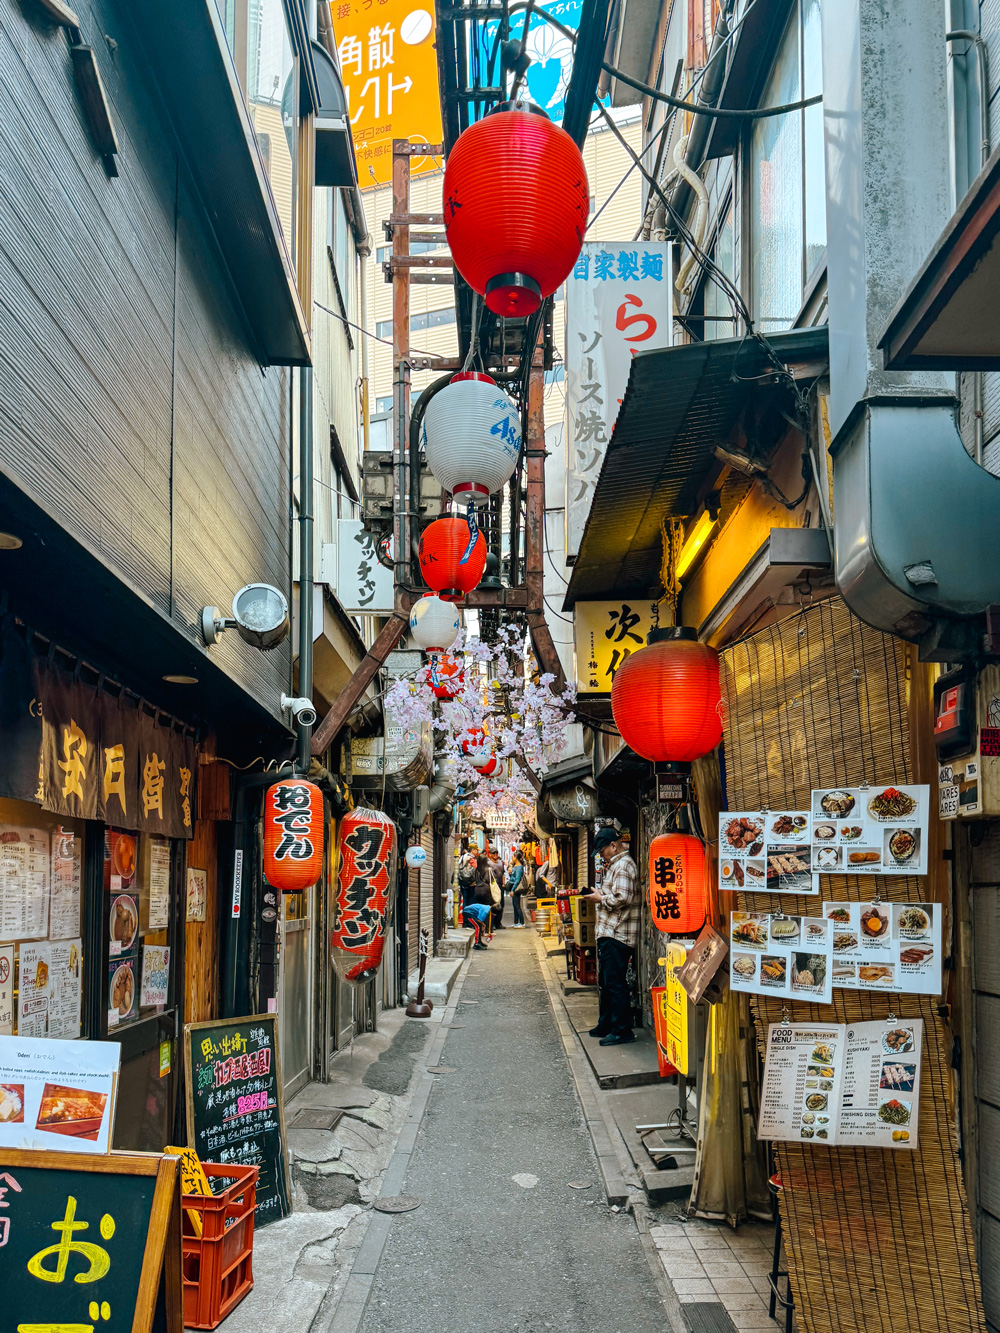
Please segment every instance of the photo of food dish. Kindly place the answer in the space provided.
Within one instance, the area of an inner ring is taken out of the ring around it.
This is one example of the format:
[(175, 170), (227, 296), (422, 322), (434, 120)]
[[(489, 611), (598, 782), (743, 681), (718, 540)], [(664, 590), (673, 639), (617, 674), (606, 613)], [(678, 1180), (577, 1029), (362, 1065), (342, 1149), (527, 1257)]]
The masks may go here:
[(914, 1050), (914, 1038), (913, 1029), (905, 1028), (898, 1028), (887, 1032), (882, 1039), (883, 1050), (890, 1054), (905, 1054)]
[(832, 1080), (828, 1079), (822, 1079), (819, 1083), (820, 1090), (831, 1091), (834, 1085)]
[(806, 923), (806, 937), (809, 942), (814, 943), (818, 943), (825, 942), (827, 938), (827, 927), (823, 921), (814, 920)]
[(832, 980), (835, 985), (845, 986), (856, 981), (856, 963), (846, 963), (835, 960), (833, 965)]
[(905, 907), (900, 911), (897, 924), (901, 935), (911, 939), (922, 937), (929, 931), (931, 923), (930, 915), (922, 908), (915, 906)]
[(111, 907), (110, 926), (110, 939), (120, 944), (121, 952), (127, 952), (131, 947), (135, 939), (138, 927), (138, 913), (135, 899), (126, 895), (122, 895), (113, 899)]
[(887, 835), (887, 846), (889, 854), (894, 861), (903, 864), (918, 859), (920, 830), (898, 829)]
[(916, 1081), (916, 1064), (909, 1062), (888, 1062), (882, 1065), (879, 1087), (904, 1092), (912, 1092)]
[(808, 1095), (805, 1100), (805, 1104), (808, 1109), (814, 1111), (825, 1110), (828, 1103), (828, 1097), (826, 1094), (817, 1092)]
[(744, 946), (766, 947), (768, 941), (768, 920), (766, 915), (759, 915), (743, 913), (732, 913), (732, 943)]
[(733, 956), (732, 969), (733, 973), (738, 977), (746, 980), (754, 976), (756, 969), (756, 959), (753, 955), (743, 954), (737, 954)]
[(851, 793), (840, 790), (825, 792), (819, 799), (819, 810), (823, 813), (839, 818), (843, 818), (850, 814), (855, 806), (855, 798)]
[(858, 936), (852, 932), (835, 932), (833, 940), (833, 947), (834, 953), (845, 953), (850, 952), (856, 949), (858, 945)]
[(882, 861), (882, 853), (880, 849), (874, 848), (858, 848), (847, 853), (847, 868), (864, 867), (869, 869), (879, 866)]
[(786, 961), (781, 957), (764, 955), (761, 959), (760, 981), (762, 986), (783, 987), (785, 983), (787, 967)]
[(827, 872), (840, 869), (842, 864), (842, 852), (840, 848), (826, 846), (814, 849), (813, 862), (814, 869)]
[(798, 840), (807, 837), (809, 822), (807, 816), (800, 814), (782, 814), (773, 820), (770, 830), (771, 834), (782, 839)]
[(93, 1140), (98, 1138), (107, 1098), (106, 1094), (89, 1090), (48, 1083), (44, 1085), (36, 1126), (48, 1131)]
[(831, 1066), (817, 1065), (809, 1065), (807, 1068), (807, 1074), (811, 1074), (825, 1078), (832, 1078), (834, 1075), (834, 1070)]
[(868, 812), (871, 817), (881, 822), (888, 822), (909, 818), (917, 811), (917, 802), (912, 796), (893, 787), (887, 787), (873, 796), (868, 803)]
[(732, 877), (738, 887), (743, 888), (745, 879), (742, 865), (739, 861), (733, 862), (733, 870)]
[(861, 914), (860, 924), (862, 933), (869, 938), (876, 939), (885, 935), (889, 928), (889, 919), (888, 912), (874, 905), (868, 905)]
[(843, 826), (840, 830), (841, 839), (847, 842), (854, 842), (861, 838), (863, 834), (863, 830), (862, 826)]
[(726, 821), (722, 826), (723, 839), (731, 850), (743, 852), (751, 856), (758, 855), (763, 846), (764, 819), (745, 816), (739, 816)]
[(906, 966), (923, 966), (931, 961), (934, 954), (933, 945), (916, 945), (902, 949), (899, 955), (900, 964)]
[(814, 841), (832, 841), (836, 836), (837, 831), (835, 824), (825, 823), (814, 826), (813, 835)]
[(909, 1132), (905, 1130), (894, 1130), (891, 1137), (893, 1142), (905, 1142), (909, 1140)]
[(805, 873), (809, 870), (808, 855), (800, 851), (780, 848), (773, 854), (769, 854), (767, 858), (767, 872), (769, 879), (778, 876), (792, 876)]
[(827, 909), (827, 919), (839, 924), (849, 925), (851, 920), (851, 916), (849, 908), (845, 906), (834, 906)]
[(112, 854), (112, 862), (113, 872), (126, 880), (130, 880), (134, 876), (136, 869), (136, 838), (122, 834), (118, 834), (115, 839)]
[(819, 1128), (816, 1133), (816, 1137), (820, 1139), (828, 1139), (829, 1134), (827, 1128)]
[(47, 961), (43, 959), (38, 959), (36, 967), (35, 980), (35, 988), (38, 990), (44, 990), (48, 987), (49, 971), (49, 965)]
[(131, 1011), (134, 998), (135, 984), (132, 968), (128, 962), (118, 967), (113, 976), (110, 988), (110, 1008), (115, 1009), (121, 1017), (128, 1015)]
[(818, 1079), (807, 1079), (804, 1086), (808, 1089), (814, 1089), (818, 1088)]
[(894, 978), (894, 966), (887, 964), (859, 964), (858, 969), (858, 977), (860, 981), (871, 983), (882, 982), (892, 982)]
[(822, 955), (803, 953), (793, 954), (792, 990), (816, 992), (823, 989), (826, 981), (826, 960)]
[(815, 1131), (812, 1126), (802, 1126), (800, 1132), (800, 1136), (807, 1139), (814, 1137)]
[(771, 937), (774, 942), (789, 943), (798, 939), (800, 932), (800, 923), (797, 918), (789, 917), (772, 917), (770, 924)]
[(746, 885), (756, 884), (761, 885), (765, 883), (767, 874), (765, 865), (763, 861), (747, 860), (744, 866)]
[(24, 1106), (25, 1094), (24, 1085), (17, 1083), (0, 1084), (0, 1124), (24, 1123)]
[(732, 861), (723, 860), (720, 864), (720, 874), (723, 882), (727, 882), (732, 879), (734, 866)]
[(879, 1119), (885, 1123), (899, 1126), (908, 1124), (911, 1117), (912, 1102), (901, 1101), (893, 1097), (879, 1105), (876, 1113)]
[(810, 1058), (810, 1060), (819, 1064), (830, 1065), (835, 1058), (836, 1047), (827, 1043), (820, 1043), (815, 1046)]
[(814, 1113), (807, 1111), (802, 1114), (801, 1121), (804, 1124), (811, 1124), (815, 1122), (816, 1118)]

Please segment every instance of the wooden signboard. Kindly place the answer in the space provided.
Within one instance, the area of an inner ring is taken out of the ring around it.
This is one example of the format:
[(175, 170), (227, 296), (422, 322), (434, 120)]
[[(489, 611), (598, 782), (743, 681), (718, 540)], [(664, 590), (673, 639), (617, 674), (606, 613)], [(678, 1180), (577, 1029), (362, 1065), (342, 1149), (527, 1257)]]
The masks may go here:
[(3, 1294), (4, 1326), (13, 1329), (57, 1329), (85, 1333), (150, 1333), (155, 1328), (170, 1333), (183, 1333), (180, 1219), (177, 1159), (156, 1154), (121, 1154), (97, 1155), (3, 1148), (0, 1152), (0, 1290)]
[(276, 1014), (265, 1014), (185, 1025), (185, 1054), (188, 1143), (202, 1161), (259, 1167), (255, 1221), (256, 1229), (290, 1214), (290, 1192)]

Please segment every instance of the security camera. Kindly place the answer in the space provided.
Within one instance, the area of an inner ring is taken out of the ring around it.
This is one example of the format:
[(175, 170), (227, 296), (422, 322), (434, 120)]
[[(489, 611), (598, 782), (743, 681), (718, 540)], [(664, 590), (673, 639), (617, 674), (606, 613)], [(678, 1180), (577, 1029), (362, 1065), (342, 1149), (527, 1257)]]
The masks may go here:
[(312, 701), (305, 697), (295, 697), (282, 694), (280, 701), (282, 711), (290, 711), (295, 722), (306, 727), (311, 727), (316, 723), (318, 715)]

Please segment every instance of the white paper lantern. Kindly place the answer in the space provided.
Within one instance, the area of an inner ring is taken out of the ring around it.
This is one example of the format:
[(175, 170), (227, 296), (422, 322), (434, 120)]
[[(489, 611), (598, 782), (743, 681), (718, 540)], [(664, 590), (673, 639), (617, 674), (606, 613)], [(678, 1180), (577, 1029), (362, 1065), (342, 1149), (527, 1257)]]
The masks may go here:
[(515, 468), (521, 447), (520, 415), (517, 407), (489, 376), (464, 371), (454, 376), (450, 384), (432, 398), (425, 412), (422, 429), (422, 442), (430, 469), (442, 486), (456, 497), (483, 497), (500, 489), (510, 478)]
[(404, 857), (406, 866), (411, 869), (418, 869), (426, 863), (427, 857), (426, 849), (419, 845), (410, 845), (406, 850)]
[(433, 595), (428, 595), (419, 599), (412, 607), (409, 622), (411, 635), (416, 645), (428, 652), (443, 652), (451, 647), (458, 635), (460, 626), (459, 614), (454, 606)]

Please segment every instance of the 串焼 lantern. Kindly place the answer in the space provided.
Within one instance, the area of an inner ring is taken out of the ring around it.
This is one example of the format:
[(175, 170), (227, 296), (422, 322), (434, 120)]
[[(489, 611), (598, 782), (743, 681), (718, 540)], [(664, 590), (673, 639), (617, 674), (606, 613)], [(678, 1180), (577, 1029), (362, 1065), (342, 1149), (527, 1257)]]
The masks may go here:
[(651, 631), (647, 646), (631, 654), (616, 671), (610, 695), (614, 721), (625, 742), (640, 756), (658, 763), (687, 764), (714, 749), (722, 738), (724, 716), (721, 697), (718, 654), (710, 647), (697, 641), (694, 629), (675, 627)]
[(476, 372), (460, 372), (429, 401), (423, 417), (421, 440), (430, 469), (443, 488), (457, 498), (484, 499), (507, 483), (515, 468), (521, 447), (520, 415), (517, 407), (490, 376)]
[(272, 887), (284, 892), (304, 890), (317, 882), (322, 871), (324, 840), (324, 814), (322, 793), (316, 785), (302, 778), (281, 779), (267, 789), (263, 804), (264, 833), (263, 866), (265, 878)]
[(421, 534), (419, 546), (419, 563), (424, 582), (444, 601), (455, 602), (478, 585), (485, 569), (487, 546), (484, 536), (463, 518), (456, 515), (447, 515), (433, 521)]
[(649, 880), (648, 897), (653, 924), (663, 933), (695, 936), (705, 926), (709, 909), (709, 882), (705, 847), (700, 839), (690, 834), (670, 833), (653, 838), (649, 852)]
[(435, 697), (441, 699), (452, 699), (461, 692), (464, 685), (464, 672), (461, 660), (448, 654), (431, 653), (429, 661), (418, 676), (419, 681), (428, 683)]
[(581, 250), (590, 208), (588, 179), (580, 149), (570, 135), (538, 108), (504, 103), (460, 133), (447, 159), (443, 186), (445, 228), (454, 263), (460, 274), (493, 312), (506, 318), (531, 315), (567, 278)]
[(410, 633), (416, 645), (428, 652), (442, 652), (451, 647), (458, 635), (460, 626), (459, 615), (453, 606), (432, 594), (428, 594), (420, 598), (411, 608), (409, 621)]
[(391, 897), (395, 887), (397, 836), (395, 823), (381, 811), (357, 807), (341, 820), (338, 832), (338, 857), (337, 888), (331, 942), (334, 963), (339, 976), (347, 982), (362, 983), (375, 975), (382, 959)]

